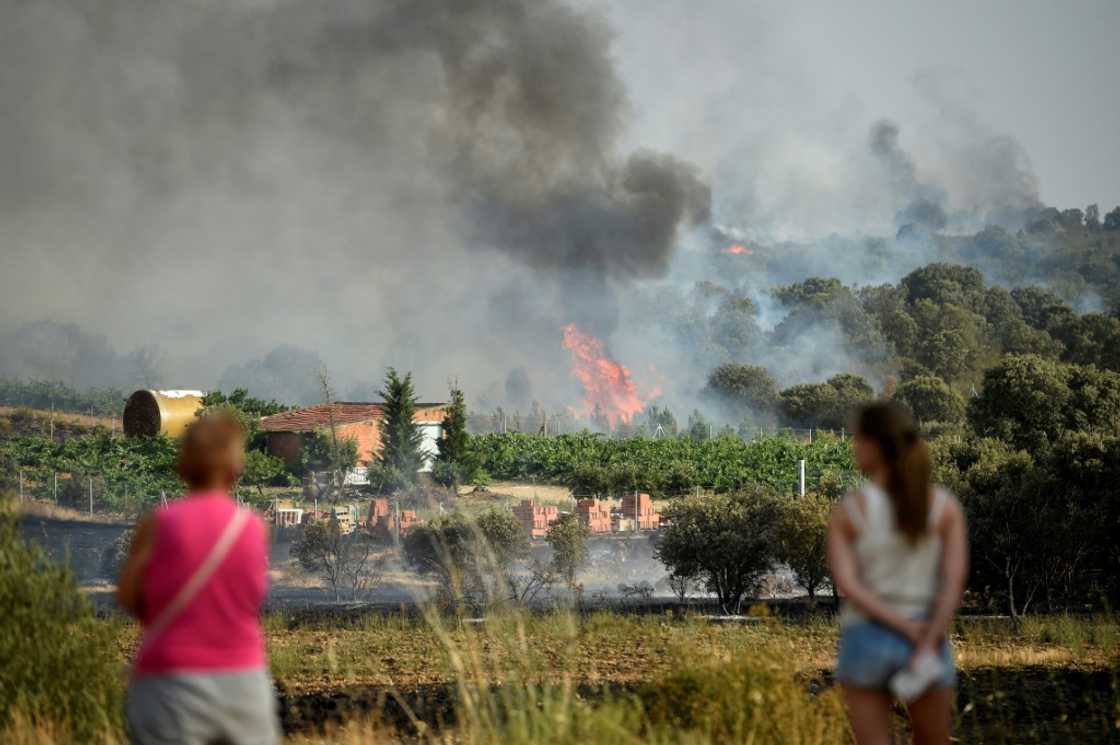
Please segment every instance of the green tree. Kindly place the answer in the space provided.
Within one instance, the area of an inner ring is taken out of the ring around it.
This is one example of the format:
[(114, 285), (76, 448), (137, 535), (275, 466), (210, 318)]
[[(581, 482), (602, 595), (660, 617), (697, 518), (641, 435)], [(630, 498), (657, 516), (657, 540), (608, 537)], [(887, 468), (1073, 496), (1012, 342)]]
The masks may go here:
[(961, 423), (965, 415), (965, 400), (943, 380), (935, 376), (918, 376), (900, 384), (893, 399), (909, 409), (920, 424), (935, 423), (953, 425)]
[(342, 533), (338, 521), (331, 519), (314, 521), (304, 526), (302, 535), (291, 550), (305, 571), (318, 573), (331, 589), (335, 600), (339, 600), (342, 591), (347, 591), (352, 599), (357, 599), (361, 593), (377, 583), (380, 578), (380, 563), (373, 558), (373, 542), (364, 532), (354, 531), (348, 534)]
[(985, 372), (983, 386), (979, 396), (971, 400), (968, 412), (969, 423), (979, 435), (996, 437), (1010, 443), (1014, 446), (1030, 450), (1044, 448), (1064, 429), (1064, 412), (1068, 407), (1071, 395), (1068, 385), (1069, 367), (1063, 364), (1034, 355), (1009, 355), (998, 365)]
[(1036, 453), (1044, 451), (1067, 430), (1085, 430), (1106, 433), (1115, 432), (1120, 424), (1120, 374), (1090, 366), (1069, 365), (1032, 355), (1008, 355), (996, 366), (986, 371), (982, 392), (969, 403), (968, 418), (974, 430), (981, 436), (997, 437), (1017, 447)]
[(504, 578), (510, 571), (515, 563), (526, 558), (530, 551), (529, 541), (522, 524), (510, 510), (493, 507), (476, 516), (475, 521), (481, 541), (480, 546), (485, 552), (482, 558), (485, 567)]
[(255, 494), (258, 505), (263, 505), (266, 499), (264, 490), (264, 486), (295, 486), (298, 482), (291, 476), (283, 460), (256, 449), (246, 451), (245, 464), (239, 483), (239, 492), (242, 492), (242, 497), (252, 500), (249, 494), (244, 494), (241, 487), (246, 487), (250, 490), (255, 490)]
[(245, 388), (237, 388), (227, 395), (220, 391), (211, 391), (204, 396), (202, 403), (204, 408), (223, 406), (230, 406), (255, 418), (268, 416), (290, 410), (292, 407), (273, 400), (265, 400), (251, 397)]
[(358, 460), (358, 447), (355, 439), (347, 437), (333, 437), (327, 431), (317, 431), (300, 434), (299, 458), (288, 467), (294, 475), (300, 477), (311, 471), (323, 471), (337, 469), (344, 472), (354, 467)]
[(777, 386), (765, 368), (749, 365), (729, 363), (717, 367), (709, 376), (705, 390), (705, 395), (730, 408), (730, 416), (736, 420), (749, 416), (757, 420), (767, 420), (772, 419), (778, 397)]
[(935, 305), (955, 305), (969, 309), (978, 309), (981, 303), (984, 290), (983, 274), (976, 268), (943, 263), (932, 263), (913, 271), (902, 279), (900, 283), (905, 290), (910, 304), (915, 304), (922, 300), (929, 300)]
[(781, 409), (784, 418), (794, 426), (833, 429), (839, 430), (847, 426), (853, 411), (861, 404), (873, 398), (875, 392), (862, 377), (849, 374), (839, 374), (822, 383), (804, 384), (793, 386), (781, 392)]
[(757, 591), (763, 576), (779, 560), (781, 544), (782, 509), (776, 498), (765, 489), (755, 488), (733, 494), (691, 496), (672, 503), (663, 513), (670, 525), (662, 533), (655, 551), (657, 558), (676, 576), (702, 578), (708, 590), (716, 595), (724, 612), (737, 613), (744, 595)]
[(528, 541), (520, 524), (510, 511), (493, 508), (472, 521), (460, 512), (439, 516), (427, 524), (418, 526), (409, 531), (401, 544), (405, 559), (417, 572), (435, 578), (442, 598), (450, 607), (457, 608), (464, 602), (475, 607), (482, 607), (499, 598), (504, 598), (511, 585), (511, 571), (515, 562), (525, 558), (528, 553)]
[(1120, 230), (1120, 206), (1118, 206), (1104, 216), (1103, 227), (1105, 230), (1112, 231)]
[(447, 486), (457, 486), (463, 479), (471, 476), (467, 463), (469, 452), (469, 437), (466, 426), (466, 410), (464, 394), (457, 384), (453, 384), (450, 389), (449, 402), (442, 425), (433, 471), (439, 481)]
[(421, 451), (422, 433), (415, 420), (416, 401), (410, 372), (401, 378), (395, 369), (389, 368), (386, 375), (385, 386), (380, 393), (384, 401), (382, 418), (380, 422), (381, 450), (379, 461), (383, 466), (393, 469), (411, 484), (415, 482), (417, 473), (423, 465), (423, 456)]
[(828, 583), (829, 577), (825, 544), (828, 523), (834, 502), (823, 495), (809, 492), (803, 497), (787, 501), (783, 506), (783, 513), (779, 532), (781, 560), (788, 565), (800, 584), (807, 592), (811, 601), (815, 601), (817, 591)]
[(1024, 319), (1032, 328), (1053, 333), (1071, 321), (1076, 316), (1071, 308), (1053, 293), (1038, 287), (1023, 287), (1013, 289), (1010, 294), (1020, 308)]
[(576, 585), (575, 579), (578, 572), (586, 563), (589, 557), (589, 552), (587, 543), (588, 533), (587, 528), (581, 524), (575, 513), (568, 513), (563, 515), (548, 528), (547, 540), (552, 550), (552, 568), (563, 579), (570, 589), (575, 589)]
[(985, 439), (954, 446), (951, 450), (956, 472), (946, 480), (955, 487), (965, 509), (970, 535), (972, 587), (979, 595), (1001, 605), (1015, 618), (1025, 614), (1045, 595), (1048, 584), (1054, 577), (1053, 569), (1065, 564), (1071, 542), (1071, 521), (1065, 510), (1061, 493), (1050, 486), (1045, 473), (1026, 451), (1017, 451), (998, 440)]
[(1057, 329), (1056, 334), (1065, 346), (1064, 360), (1081, 365), (1092, 364), (1115, 371), (1120, 371), (1120, 319), (1098, 313), (1092, 313), (1073, 317)]
[(1092, 231), (1099, 230), (1101, 226), (1099, 206), (1096, 204), (1091, 204), (1086, 207), (1085, 212), (1084, 220), (1086, 228)]
[(646, 412), (648, 424), (648, 431), (651, 436), (657, 434), (660, 426), (662, 435), (675, 436), (678, 430), (677, 420), (671, 411), (666, 407), (659, 407), (655, 405), (650, 405)]
[(773, 341), (781, 345), (792, 345), (804, 334), (813, 333), (822, 326), (838, 327), (847, 340), (849, 347), (862, 358), (869, 361), (880, 361), (888, 355), (888, 345), (875, 318), (869, 314), (855, 293), (835, 278), (811, 278), (800, 283), (778, 288), (772, 294), (790, 311), (774, 330)]
[(687, 436), (693, 440), (698, 442), (710, 439), (711, 435), (711, 425), (709, 422), (697, 408), (689, 417), (688, 423)]

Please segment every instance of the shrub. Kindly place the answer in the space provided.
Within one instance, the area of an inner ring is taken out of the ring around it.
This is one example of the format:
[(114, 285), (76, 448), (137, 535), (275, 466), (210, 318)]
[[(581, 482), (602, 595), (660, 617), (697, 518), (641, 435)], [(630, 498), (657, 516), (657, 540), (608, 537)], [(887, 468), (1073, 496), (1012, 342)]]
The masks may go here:
[(847, 741), (845, 714), (837, 692), (830, 691), (814, 697), (778, 663), (767, 664), (753, 654), (751, 660), (746, 657), (704, 665), (684, 665), (659, 682), (644, 685), (638, 697), (643, 703), (652, 733), (690, 734), (685, 742), (796, 743), (838, 743)]
[(75, 741), (86, 742), (120, 725), (123, 697), (123, 682), (116, 650), (115, 626), (97, 622), (68, 568), (50, 563), (40, 548), (22, 542), (15, 518), (0, 515), (0, 638), (0, 731), (19, 716), (64, 727)]
[(102, 551), (101, 573), (104, 578), (115, 581), (118, 577), (128, 554), (135, 532), (134, 528), (127, 528), (113, 542)]

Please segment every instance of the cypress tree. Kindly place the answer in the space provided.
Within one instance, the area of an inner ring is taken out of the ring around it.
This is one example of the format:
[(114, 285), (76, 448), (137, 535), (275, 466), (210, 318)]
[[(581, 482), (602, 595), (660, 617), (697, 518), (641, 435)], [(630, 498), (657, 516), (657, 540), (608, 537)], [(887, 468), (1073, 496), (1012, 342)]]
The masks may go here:
[(466, 410), (464, 394), (456, 383), (451, 385), (450, 394), (450, 400), (442, 426), (442, 430), (439, 442), (439, 451), (436, 458), (438, 462), (452, 464), (461, 464), (465, 457), (468, 444), (468, 436), (466, 428)]
[(423, 462), (421, 450), (422, 431), (415, 421), (416, 400), (410, 372), (401, 378), (394, 368), (389, 368), (386, 375), (385, 386), (380, 394), (384, 400), (382, 417), (380, 421), (381, 451), (379, 458), (381, 464), (398, 472), (402, 478), (409, 482), (415, 482), (417, 473)]

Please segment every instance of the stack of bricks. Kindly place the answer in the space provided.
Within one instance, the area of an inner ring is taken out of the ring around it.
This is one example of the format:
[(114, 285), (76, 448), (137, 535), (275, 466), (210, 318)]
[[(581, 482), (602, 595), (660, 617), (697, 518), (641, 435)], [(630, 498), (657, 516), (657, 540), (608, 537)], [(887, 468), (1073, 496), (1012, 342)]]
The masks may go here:
[(530, 500), (525, 500), (512, 508), (514, 515), (519, 519), (530, 538), (542, 538), (546, 536), (549, 526), (559, 518), (558, 508), (554, 505), (540, 505)]
[[(393, 538), (397, 528), (397, 520), (389, 500), (383, 497), (372, 500), (369, 511), (367, 524), (370, 531), (385, 538)], [(400, 512), (399, 525), (399, 533), (402, 537), (414, 526), (418, 523), (416, 512), (412, 510), (404, 510)]]
[(623, 495), (620, 513), (626, 518), (637, 521), (638, 530), (657, 530), (660, 525), (660, 515), (653, 506), (650, 496), (645, 493), (632, 493)]
[(581, 524), (591, 533), (609, 533), (612, 529), (612, 525), (610, 505), (607, 501), (602, 501), (591, 498), (577, 500), (576, 513)]

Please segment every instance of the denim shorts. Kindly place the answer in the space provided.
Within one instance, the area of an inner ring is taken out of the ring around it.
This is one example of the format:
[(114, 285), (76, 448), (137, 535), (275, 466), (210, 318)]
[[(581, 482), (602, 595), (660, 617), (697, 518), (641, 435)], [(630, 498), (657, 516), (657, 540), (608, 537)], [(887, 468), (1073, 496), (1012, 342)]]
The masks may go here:
[[(860, 621), (846, 626), (841, 630), (835, 678), (840, 682), (850, 686), (867, 689), (886, 690), (889, 679), (908, 664), (915, 648), (904, 636), (888, 626), (872, 621)], [(940, 657), (945, 671), (934, 686), (940, 688), (954, 688), (957, 682), (957, 675), (949, 642), (944, 641), (940, 650)]]

